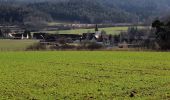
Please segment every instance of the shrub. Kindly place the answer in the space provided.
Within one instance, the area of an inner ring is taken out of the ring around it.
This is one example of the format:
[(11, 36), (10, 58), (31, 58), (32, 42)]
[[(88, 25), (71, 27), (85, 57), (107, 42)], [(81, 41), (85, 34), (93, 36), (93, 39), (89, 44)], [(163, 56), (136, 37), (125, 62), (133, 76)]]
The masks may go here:
[(83, 43), (79, 46), (77, 47), (78, 51), (80, 49), (86, 49), (90, 50), (101, 49), (103, 48), (103, 45), (101, 44), (99, 44), (95, 42), (85, 42)]
[(46, 50), (47, 49), (45, 45), (40, 43), (36, 43), (32, 45), (27, 47), (26, 50), (34, 50), (32, 51), (37, 50)]
[(103, 48), (103, 45), (95, 43), (91, 43), (87, 45), (87, 49), (92, 50), (99, 49)]
[(48, 49), (53, 50), (69, 50), (67, 49), (71, 50), (69, 49), (75, 49), (76, 47), (77, 46), (66, 44), (61, 45), (60, 46), (58, 45), (49, 46), (51, 47)]

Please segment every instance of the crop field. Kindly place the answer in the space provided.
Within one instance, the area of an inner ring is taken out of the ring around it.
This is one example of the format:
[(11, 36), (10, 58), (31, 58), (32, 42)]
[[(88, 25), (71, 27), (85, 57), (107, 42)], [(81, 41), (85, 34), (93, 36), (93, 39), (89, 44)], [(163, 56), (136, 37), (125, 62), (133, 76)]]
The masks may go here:
[(33, 44), (39, 42), (36, 40), (16, 40), (4, 39), (0, 39), (0, 51), (13, 51), (24, 50), (29, 46)]
[(86, 51), (66, 51), (64, 52), (60, 51), (56, 52), (54, 51), (50, 51), (42, 52), (38, 51), (36, 52), (0, 52), (0, 99), (19, 99), (21, 100), (25, 99), (34, 100), (50, 100), (61, 99), (70, 100), (68, 99), (93, 100), (95, 99), (100, 100), (109, 100), (120, 99), (124, 100), (130, 99), (139, 100), (143, 99), (152, 100), (170, 99), (170, 53), (160, 52), (132, 52), (96, 51), (92, 52)]

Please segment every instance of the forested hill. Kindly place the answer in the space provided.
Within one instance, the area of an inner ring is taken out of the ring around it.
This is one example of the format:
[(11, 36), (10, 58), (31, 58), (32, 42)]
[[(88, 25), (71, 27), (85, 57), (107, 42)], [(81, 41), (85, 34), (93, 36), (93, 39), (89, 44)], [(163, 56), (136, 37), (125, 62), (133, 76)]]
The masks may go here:
[[(121, 10), (121, 9), (114, 7), (109, 7), (101, 3), (94, 0), (74, 0), (66, 2), (50, 3), (45, 3), (47, 2), (42, 3), (38, 3), (29, 5), (29, 7), (36, 9), (38, 9), (43, 12), (50, 14), (53, 19), (56, 20), (60, 20), (75, 21), (79, 21), (85, 23), (94, 23), (111, 22), (126, 22), (131, 21), (133, 20), (132, 16), (133, 18), (132, 14), (129, 13)], [(135, 15), (134, 17), (136, 17)]]
[(37, 20), (37, 19), (41, 21), (50, 21), (54, 20), (69, 21), (76, 22), (74, 21), (85, 23), (121, 23), (138, 22), (136, 21), (145, 22), (161, 15), (167, 15), (170, 10), (170, 0), (5, 0), (1, 0), (0, 3), (0, 23), (21, 23), (33, 21)]

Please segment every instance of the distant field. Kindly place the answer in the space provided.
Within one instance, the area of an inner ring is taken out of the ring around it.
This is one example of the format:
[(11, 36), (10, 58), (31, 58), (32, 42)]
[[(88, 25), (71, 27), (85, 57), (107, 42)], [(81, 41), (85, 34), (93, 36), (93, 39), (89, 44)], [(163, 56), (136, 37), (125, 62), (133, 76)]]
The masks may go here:
[(97, 51), (93, 52), (83, 51), (67, 51), (65, 52), (0, 52), (0, 98), (5, 100), (10, 99), (23, 100), (27, 99), (32, 100), (72, 100), (112, 100), (128, 100), (132, 98), (132, 100), (170, 100), (170, 53), (152, 52), (113, 52)]
[(20, 50), (24, 50), (29, 46), (39, 41), (35, 40), (16, 40), (4, 39), (0, 39), (0, 51), (13, 51)]
[(63, 25), (67, 24), (71, 24), (73, 22), (62, 22), (64, 21), (60, 22), (62, 21), (58, 21), (56, 22), (51, 22), (47, 23), (49, 27), (50, 26)]
[[(52, 31), (46, 31), (49, 33), (54, 34), (58, 33), (56, 34), (80, 34), (90, 32), (95, 32), (94, 29), (94, 28), (90, 29), (78, 29), (66, 30)], [(100, 28), (99, 29), (101, 32), (102, 30), (106, 31), (107, 34), (113, 34), (111, 35), (118, 34), (122, 31), (127, 31), (128, 30), (128, 26), (123, 26), (121, 27), (114, 27)], [(138, 26), (138, 28), (146, 28), (148, 27), (142, 26)]]
[[(94, 28), (92, 29), (79, 29), (67, 30), (53, 31), (48, 31), (48, 32), (53, 34), (57, 33), (62, 34), (80, 34), (90, 32), (94, 32)], [(107, 34), (118, 34), (122, 31), (127, 31), (128, 27), (110, 27), (106, 28), (99, 28), (100, 31), (103, 30), (107, 32)]]

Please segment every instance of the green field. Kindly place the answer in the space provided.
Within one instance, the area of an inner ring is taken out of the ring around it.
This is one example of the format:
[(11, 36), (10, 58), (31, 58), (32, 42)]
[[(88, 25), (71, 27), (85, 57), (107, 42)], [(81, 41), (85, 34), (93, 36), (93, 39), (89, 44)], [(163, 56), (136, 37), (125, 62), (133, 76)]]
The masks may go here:
[(24, 50), (29, 46), (33, 44), (39, 42), (36, 40), (16, 40), (4, 39), (0, 39), (0, 51), (13, 51)]
[[(53, 31), (46, 31), (49, 33), (56, 34), (54, 33), (65, 34), (80, 34), (90, 32), (95, 32), (94, 29), (95, 28), (91, 29), (77, 29), (67, 30)], [(109, 27), (107, 28), (99, 28), (100, 32), (102, 30), (106, 31), (107, 34), (118, 34), (122, 31), (127, 31), (128, 29), (128, 27)]]
[(50, 26), (65, 25), (68, 24), (72, 24), (72, 22), (68, 22), (58, 21), (56, 22), (48, 22), (47, 25)]
[[(90, 29), (78, 29), (66, 30), (52, 31), (46, 31), (47, 33), (56, 34), (56, 33), (59, 34), (80, 34), (90, 32), (95, 32), (94, 28)], [(117, 27), (111, 27), (103, 28), (99, 28), (99, 32), (100, 31), (104, 30), (107, 34), (112, 34), (113, 35), (118, 34), (123, 31), (123, 32), (128, 30), (129, 27), (127, 26), (119, 26), (121, 27), (115, 26)], [(144, 28), (149, 28), (146, 26), (138, 26), (139, 29)]]
[(148, 52), (114, 52), (96, 51), (92, 52), (84, 51), (68, 51), (64, 52), (60, 51), (61, 52), (0, 52), (0, 99), (11, 99), (22, 100), (26, 99), (33, 100), (52, 100), (61, 99), (68, 100), (72, 99), (83, 100), (114, 100), (116, 99), (125, 100), (133, 98), (133, 100), (139, 99), (140, 100), (160, 100), (164, 99), (166, 100), (170, 99), (170, 53)]

